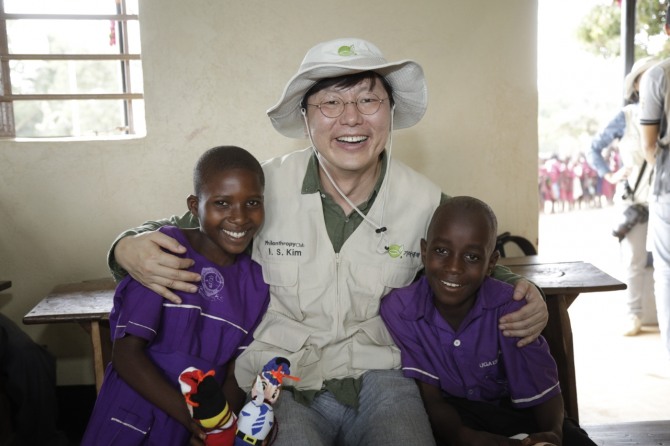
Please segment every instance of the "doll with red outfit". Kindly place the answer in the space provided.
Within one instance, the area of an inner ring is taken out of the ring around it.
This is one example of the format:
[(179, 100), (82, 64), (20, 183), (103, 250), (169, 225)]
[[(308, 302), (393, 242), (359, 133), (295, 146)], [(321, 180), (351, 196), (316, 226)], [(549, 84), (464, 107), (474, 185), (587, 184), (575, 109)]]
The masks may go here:
[(277, 432), (277, 427), (272, 406), (278, 399), (284, 378), (300, 380), (290, 375), (290, 361), (281, 357), (276, 357), (267, 363), (257, 377), (251, 393), (251, 399), (241, 410), (238, 417), (231, 411), (221, 389), (213, 378), (214, 372), (210, 371), (206, 373), (191, 367), (180, 374), (180, 385), (190, 412), (193, 418), (207, 433), (205, 446), (266, 446), (272, 444)]

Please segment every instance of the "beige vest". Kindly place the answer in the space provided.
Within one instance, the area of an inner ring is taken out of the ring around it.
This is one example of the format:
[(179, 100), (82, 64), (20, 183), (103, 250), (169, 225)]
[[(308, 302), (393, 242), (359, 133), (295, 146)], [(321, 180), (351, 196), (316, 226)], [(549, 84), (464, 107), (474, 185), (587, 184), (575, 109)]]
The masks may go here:
[[(392, 160), (379, 194), (367, 215), (373, 222), (381, 222), (384, 207), (383, 225), (387, 227), (387, 241), (375, 232), (376, 228), (364, 221), (347, 240), (338, 254), (334, 253), (324, 221), (320, 194), (301, 194), (301, 187), (312, 151), (307, 149), (268, 161), (264, 165), (266, 180), (265, 198), (266, 222), (254, 241), (253, 258), (262, 265), (264, 278), (270, 286), (271, 298), (269, 309), (255, 333), (255, 340), (236, 362), (236, 376), (240, 385), (246, 389), (266, 362), (274, 356), (283, 356), (291, 361), (291, 374), (302, 378), (295, 386), (300, 389), (320, 389), (324, 380), (359, 376), (369, 369), (390, 369), (400, 367), (400, 355), (379, 315), (380, 299), (392, 289), (410, 284), (421, 267), (420, 239), (425, 236), (430, 217), (442, 198), (438, 187), (402, 163)], [(385, 205), (383, 197), (387, 186), (389, 195)]]

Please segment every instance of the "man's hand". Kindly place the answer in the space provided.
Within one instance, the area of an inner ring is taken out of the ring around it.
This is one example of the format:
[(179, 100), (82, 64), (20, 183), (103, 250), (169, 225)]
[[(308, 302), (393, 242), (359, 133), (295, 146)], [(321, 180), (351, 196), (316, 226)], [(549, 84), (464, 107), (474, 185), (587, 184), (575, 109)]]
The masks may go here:
[(521, 338), (516, 346), (522, 347), (531, 343), (539, 336), (546, 325), (548, 320), (548, 313), (546, 304), (539, 290), (531, 283), (526, 280), (522, 279), (515, 284), (514, 295), (514, 300), (519, 300), (526, 299), (527, 303), (520, 309), (504, 316), (500, 320), (500, 328), (505, 336)]
[(162, 250), (162, 249), (179, 254), (186, 252), (186, 248), (173, 238), (158, 231), (153, 231), (123, 238), (119, 240), (114, 250), (115, 259), (133, 278), (148, 288), (174, 303), (181, 304), (181, 299), (170, 290), (178, 290), (188, 292), (196, 292), (198, 288), (193, 282), (200, 282), (200, 274), (184, 270), (194, 264), (193, 260), (178, 257)]

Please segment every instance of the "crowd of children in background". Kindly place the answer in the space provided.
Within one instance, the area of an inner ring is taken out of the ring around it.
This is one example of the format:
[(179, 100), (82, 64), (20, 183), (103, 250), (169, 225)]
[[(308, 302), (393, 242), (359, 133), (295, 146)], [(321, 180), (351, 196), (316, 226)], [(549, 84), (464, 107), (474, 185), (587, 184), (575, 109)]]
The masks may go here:
[[(546, 156), (540, 155), (538, 159), (538, 185), (540, 212), (554, 213), (591, 208), (598, 208), (613, 204), (616, 186), (603, 178), (599, 177), (596, 171), (587, 162), (585, 155), (581, 152), (576, 156), (560, 157), (556, 155)], [(604, 150), (603, 155), (610, 165), (611, 171), (616, 171), (622, 166), (618, 150), (615, 146), (611, 146)]]

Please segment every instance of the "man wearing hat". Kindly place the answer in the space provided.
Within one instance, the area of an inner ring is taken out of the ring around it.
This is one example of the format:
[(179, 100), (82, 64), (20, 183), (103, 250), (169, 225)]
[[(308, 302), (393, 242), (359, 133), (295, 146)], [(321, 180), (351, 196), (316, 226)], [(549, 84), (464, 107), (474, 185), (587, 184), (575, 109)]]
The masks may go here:
[[(433, 212), (444, 197), (438, 186), (392, 157), (392, 130), (411, 127), (423, 117), (427, 106), (427, 89), (421, 66), (410, 60), (389, 63), (374, 44), (357, 38), (346, 38), (320, 43), (308, 51), (296, 75), (288, 83), (278, 103), (267, 112), (275, 128), (286, 137), (310, 139), (311, 147), (264, 162), (266, 185), (265, 198), (266, 222), (253, 241), (253, 258), (263, 266), (264, 279), (270, 286), (272, 303), (254, 335), (254, 341), (236, 361), (236, 381), (248, 391), (258, 370), (275, 355), (290, 360), (293, 373), (301, 378), (274, 408), (280, 427), (276, 445), (388, 445), (435, 444), (417, 386), (400, 372), (400, 353), (379, 316), (380, 299), (392, 289), (410, 284), (421, 269), (420, 243)], [(139, 280), (169, 297), (165, 284), (178, 289), (198, 277), (161, 273), (159, 268), (135, 260), (149, 255), (164, 256), (157, 248), (175, 246), (153, 233), (144, 236), (122, 238), (110, 250), (110, 264), (117, 274), (123, 273), (116, 262)], [(528, 304), (503, 325), (510, 335), (522, 338), (521, 346), (536, 338), (546, 323), (547, 309), (537, 287), (499, 267), (495, 277), (516, 282), (517, 299), (527, 298)], [(182, 225), (193, 224), (189, 215), (160, 222)], [(159, 263), (186, 267), (184, 260), (165, 257)], [(122, 236), (155, 229), (155, 225), (147, 225)], [(150, 269), (157, 279), (141, 275)]]
[[(622, 260), (626, 268), (627, 298), (628, 310), (621, 327), (621, 333), (625, 336), (634, 336), (640, 333), (643, 323), (652, 324), (656, 321), (651, 270), (647, 265), (648, 257), (646, 242), (648, 222), (643, 216), (644, 212), (640, 212), (639, 222), (629, 218), (625, 225), (623, 218), (629, 206), (642, 211), (646, 210), (652, 167), (646, 164), (642, 146), (639, 121), (639, 80), (645, 72), (659, 61), (651, 56), (637, 60), (624, 80), (624, 99), (626, 104), (598, 135), (592, 141), (590, 149), (586, 154), (587, 161), (597, 172), (600, 177), (613, 184), (618, 184), (621, 213), (622, 218), (613, 225), (621, 246)], [(601, 152), (609, 146), (618, 139), (618, 147), (622, 163), (622, 168), (612, 173)], [(628, 229), (627, 233), (622, 232)]]

